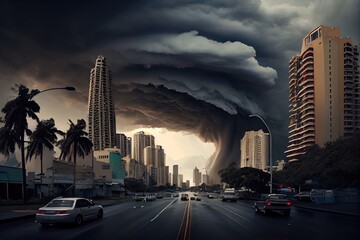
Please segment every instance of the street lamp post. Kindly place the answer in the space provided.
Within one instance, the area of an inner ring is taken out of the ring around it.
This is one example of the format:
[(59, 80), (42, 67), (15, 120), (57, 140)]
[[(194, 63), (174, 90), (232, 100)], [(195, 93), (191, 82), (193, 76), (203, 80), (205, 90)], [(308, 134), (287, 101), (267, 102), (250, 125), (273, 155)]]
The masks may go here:
[(267, 129), (269, 133), (270, 142), (269, 140), (270, 155), (270, 194), (272, 193), (273, 187), (273, 176), (272, 169), (273, 171), (272, 166), (272, 135), (270, 129), (262, 117), (258, 115), (254, 114), (248, 116), (251, 117), (256, 117), (260, 119), (267, 128)]

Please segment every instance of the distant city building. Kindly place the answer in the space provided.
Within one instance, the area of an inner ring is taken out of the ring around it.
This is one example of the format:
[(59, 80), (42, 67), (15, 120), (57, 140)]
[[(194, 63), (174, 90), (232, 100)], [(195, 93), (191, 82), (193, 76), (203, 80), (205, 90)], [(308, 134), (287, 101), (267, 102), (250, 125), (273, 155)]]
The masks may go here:
[(264, 170), (268, 170), (269, 162), (269, 134), (265, 133), (261, 130), (257, 131), (251, 131), (245, 132), (244, 136), (241, 140), (241, 144), (240, 148), (241, 152), (240, 163), (240, 167), (250, 167), (259, 169)]
[(352, 135), (355, 132), (360, 130), (360, 105), (359, 54), (359, 45), (353, 44), (352, 39), (348, 37), (344, 38), (340, 37), (340, 29), (321, 25), (308, 33), (303, 40), (300, 54), (291, 58), (289, 65), (289, 99), (290, 103), (289, 108), (289, 140), (287, 149), (285, 153), (288, 161), (296, 161), (300, 155), (304, 154), (307, 148), (315, 144), (322, 146), (328, 142), (332, 142), (340, 137)]
[(113, 148), (115, 145), (116, 125), (115, 120), (115, 114), (112, 93), (112, 83), (110, 70), (107, 65), (105, 57), (99, 56), (96, 60), (95, 67), (90, 72), (90, 82), (88, 104), (88, 110), (89, 118), (88, 122), (89, 138), (92, 141), (94, 150), (102, 150), (106, 148)]
[(169, 166), (165, 166), (165, 174), (164, 172), (165, 176), (165, 186), (167, 184), (171, 185), (171, 178), (169, 170)]
[(204, 174), (202, 176), (202, 183), (207, 184), (209, 184), (209, 179), (208, 175)]
[(129, 155), (128, 150), (128, 145), (127, 147), (128, 141), (128, 139), (125, 134), (116, 134), (116, 140), (115, 138), (116, 142), (115, 140), (116, 144), (116, 147), (120, 149), (120, 154), (121, 152), (122, 156), (127, 156)]
[(179, 172), (178, 171), (179, 168), (178, 165), (173, 165), (173, 174), (172, 172), (173, 178), (173, 183), (172, 181), (173, 185), (175, 185), (177, 187), (179, 187), (178, 176)]
[(154, 136), (145, 134), (143, 131), (141, 131), (134, 134), (133, 142), (133, 146), (134, 150), (133, 155), (134, 159), (135, 159), (140, 162), (140, 163), (145, 164), (144, 157), (144, 150), (147, 146), (154, 147), (155, 147), (155, 140)]
[(189, 189), (190, 187), (190, 180), (186, 180), (186, 189)]
[(277, 167), (276, 168), (277, 171), (280, 171), (284, 169), (285, 165), (285, 161), (283, 160), (277, 160), (276, 163)]
[(178, 177), (178, 182), (180, 187), (182, 188), (183, 178), (183, 174), (179, 174)]
[(131, 137), (127, 137), (126, 142), (126, 147), (125, 145), (126, 149), (126, 156), (129, 156), (130, 159), (132, 156), (131, 149), (132, 151), (132, 139)]
[(201, 178), (202, 176), (201, 172), (199, 172), (199, 170), (196, 166), (195, 169), (193, 171), (193, 182), (195, 186), (199, 186), (201, 182)]
[(129, 154), (128, 156), (123, 158), (126, 164), (125, 163), (126, 177), (129, 178), (133, 178), (143, 180), (145, 180), (145, 166), (134, 159), (129, 158)]

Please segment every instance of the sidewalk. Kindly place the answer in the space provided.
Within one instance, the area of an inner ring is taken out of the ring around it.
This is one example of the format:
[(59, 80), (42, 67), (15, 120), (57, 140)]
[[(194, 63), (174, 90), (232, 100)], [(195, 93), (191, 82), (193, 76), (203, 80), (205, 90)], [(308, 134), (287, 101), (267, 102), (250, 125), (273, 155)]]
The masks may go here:
[(360, 203), (345, 203), (325, 204), (320, 204), (312, 202), (304, 202), (294, 201), (293, 204), (294, 207), (318, 211), (320, 211), (338, 214), (360, 217)]
[[(30, 218), (35, 216), (38, 209), (47, 204), (31, 204), (27, 205), (16, 205), (0, 206), (0, 224), (15, 221), (21, 219)], [(133, 199), (130, 197), (122, 197), (120, 198), (116, 198), (98, 199), (94, 199), (94, 202), (103, 206), (104, 207), (119, 204), (128, 201)]]

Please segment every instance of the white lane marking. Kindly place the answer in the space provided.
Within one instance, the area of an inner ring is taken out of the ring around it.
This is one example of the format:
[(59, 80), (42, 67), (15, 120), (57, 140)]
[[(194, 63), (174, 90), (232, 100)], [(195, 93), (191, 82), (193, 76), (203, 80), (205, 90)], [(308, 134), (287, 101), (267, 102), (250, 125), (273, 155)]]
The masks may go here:
[(246, 221), (250, 223), (251, 221), (248, 219), (240, 215), (235, 212), (234, 212), (229, 209), (224, 207), (217, 204), (216, 203), (217, 206), (233, 214)]
[(162, 210), (152, 219), (149, 221), (152, 222), (162, 214), (162, 212), (163, 212), (173, 203), (178, 199), (175, 199), (172, 201)]

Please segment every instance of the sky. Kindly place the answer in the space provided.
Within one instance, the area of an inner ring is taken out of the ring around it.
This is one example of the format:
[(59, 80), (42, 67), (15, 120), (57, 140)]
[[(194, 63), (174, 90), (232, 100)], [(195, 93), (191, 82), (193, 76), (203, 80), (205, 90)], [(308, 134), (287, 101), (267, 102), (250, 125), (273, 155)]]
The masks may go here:
[(249, 118), (248, 114), (258, 114), (266, 121), (273, 135), (273, 161), (284, 159), (288, 133), (288, 63), (292, 56), (299, 53), (302, 39), (308, 32), (320, 25), (340, 27), (342, 36), (350, 36), (356, 44), (360, 44), (359, 16), (360, 2), (355, 0), (230, 0), (226, 1), (202, 0), (101, 1), (0, 1), (0, 107), (17, 95), (12, 89), (16, 83), (25, 85), (31, 89), (41, 90), (54, 87), (76, 86), (77, 92), (54, 91), (41, 94), (35, 97), (41, 108), (39, 115), (41, 119), (54, 118), (58, 128), (64, 130), (68, 129), (68, 120), (87, 119), (87, 106), (90, 70), (99, 54), (105, 56), (112, 73), (113, 92), (116, 111), (117, 131), (132, 137), (133, 133), (142, 130), (154, 135), (156, 143), (164, 147), (168, 165), (179, 164), (185, 180), (192, 180), (192, 169), (196, 166), (203, 172), (206, 164), (207, 171), (215, 176), (218, 170), (233, 162), (239, 162), (240, 140), (246, 130), (266, 129), (259, 119)]

